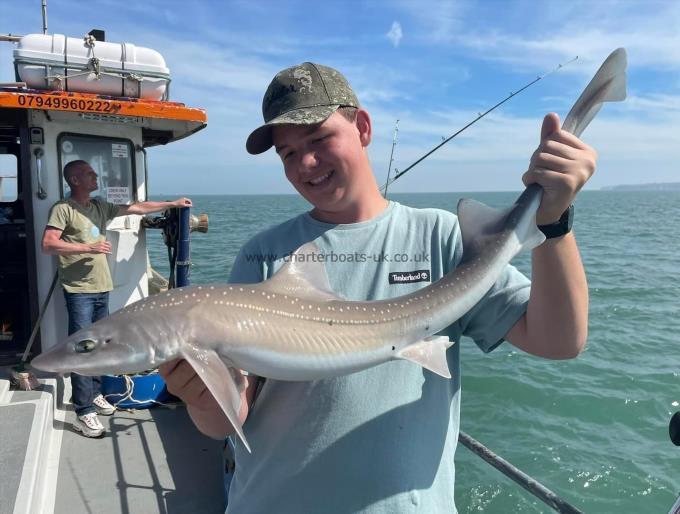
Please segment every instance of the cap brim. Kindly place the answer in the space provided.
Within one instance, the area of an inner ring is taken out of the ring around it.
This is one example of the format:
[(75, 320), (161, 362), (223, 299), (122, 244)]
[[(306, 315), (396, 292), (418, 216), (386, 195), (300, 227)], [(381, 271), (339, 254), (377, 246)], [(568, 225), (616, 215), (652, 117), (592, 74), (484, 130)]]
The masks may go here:
[(323, 122), (335, 112), (340, 106), (338, 105), (326, 105), (297, 109), (287, 112), (271, 120), (253, 131), (246, 140), (246, 150), (251, 154), (259, 154), (264, 152), (273, 146), (272, 136), (272, 127), (275, 125), (283, 125), (287, 124), (300, 125), (311, 125)]

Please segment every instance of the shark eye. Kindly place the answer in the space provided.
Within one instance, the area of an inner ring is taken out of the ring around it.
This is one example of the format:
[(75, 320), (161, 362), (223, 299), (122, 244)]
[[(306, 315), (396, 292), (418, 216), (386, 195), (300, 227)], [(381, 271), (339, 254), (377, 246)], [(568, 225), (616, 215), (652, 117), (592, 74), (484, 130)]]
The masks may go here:
[(96, 345), (96, 341), (89, 339), (83, 339), (85, 340), (78, 341), (75, 345), (75, 351), (78, 353), (88, 353), (94, 350)]

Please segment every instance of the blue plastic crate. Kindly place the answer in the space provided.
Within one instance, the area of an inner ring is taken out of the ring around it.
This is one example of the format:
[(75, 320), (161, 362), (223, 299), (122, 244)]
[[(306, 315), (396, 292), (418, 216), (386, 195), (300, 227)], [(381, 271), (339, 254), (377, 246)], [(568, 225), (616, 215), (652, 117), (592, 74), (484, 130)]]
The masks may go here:
[(151, 374), (130, 375), (134, 387), (132, 397), (121, 401), (127, 394), (127, 384), (124, 376), (102, 375), (102, 393), (112, 405), (120, 401), (117, 407), (135, 409), (148, 408), (154, 406), (156, 402), (161, 402), (168, 401), (170, 397), (163, 379), (158, 373), (149, 373)]

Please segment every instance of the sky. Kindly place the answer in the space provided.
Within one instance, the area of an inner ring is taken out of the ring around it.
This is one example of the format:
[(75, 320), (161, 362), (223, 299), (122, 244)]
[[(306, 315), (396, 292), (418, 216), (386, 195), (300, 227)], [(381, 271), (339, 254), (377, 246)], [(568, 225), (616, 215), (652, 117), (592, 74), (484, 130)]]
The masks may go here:
[[(338, 68), (348, 79), (374, 122), (370, 158), (378, 184), (386, 180), (396, 121), (399, 129), (391, 171), (404, 168), (510, 93), (578, 56), (577, 60), (550, 74), (462, 133), (394, 183), (389, 191), (400, 192), (521, 190), (521, 177), (538, 142), (542, 117), (551, 110), (563, 118), (601, 63), (614, 48), (625, 47), (628, 55), (628, 97), (625, 102), (605, 105), (581, 138), (599, 153), (598, 168), (585, 189), (621, 184), (680, 181), (680, 2), (619, 0), (413, 1), (351, 0), (318, 2), (285, 0), (203, 1), (147, 0), (143, 2), (48, 0), (48, 32), (80, 37), (93, 28), (105, 29), (107, 41), (131, 43), (160, 51), (172, 73), (171, 100), (206, 109), (209, 126), (192, 137), (149, 151), (152, 194), (259, 194), (294, 193), (273, 150), (255, 157), (245, 151), (246, 136), (262, 123), (261, 100), (268, 83), (279, 70), (307, 60)], [(0, 33), (25, 34), (42, 32), (40, 0), (0, 0)], [(13, 81), (12, 44), (0, 42), (0, 81)]]

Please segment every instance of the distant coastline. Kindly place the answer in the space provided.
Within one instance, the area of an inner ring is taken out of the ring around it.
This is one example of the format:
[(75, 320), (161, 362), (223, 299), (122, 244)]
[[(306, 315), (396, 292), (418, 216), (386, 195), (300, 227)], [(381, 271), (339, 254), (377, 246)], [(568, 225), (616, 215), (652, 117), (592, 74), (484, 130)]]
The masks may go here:
[[(149, 197), (155, 199), (161, 199), (166, 200), (181, 196), (198, 197), (230, 196), (237, 197), (249, 196), (256, 197), (263, 197), (267, 196), (274, 197), (288, 196), (298, 198), (300, 198), (298, 194), (294, 192), (262, 193), (245, 192), (241, 193), (205, 193), (185, 192), (163, 193), (151, 193)], [(599, 188), (589, 188), (586, 186), (585, 192), (592, 191), (680, 191), (680, 182), (667, 182), (662, 183), (625, 184), (608, 186), (603, 186)], [(520, 194), (521, 190), (478, 191), (438, 191), (427, 192), (423, 191), (413, 192), (403, 191), (391, 192), (389, 196), (414, 195), (450, 194), (459, 195), (492, 194), (501, 193), (513, 193)]]
[(680, 191), (680, 182), (668, 182), (666, 183), (654, 183), (632, 184), (627, 184), (601, 187), (601, 190), (612, 191)]

